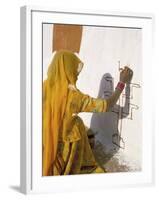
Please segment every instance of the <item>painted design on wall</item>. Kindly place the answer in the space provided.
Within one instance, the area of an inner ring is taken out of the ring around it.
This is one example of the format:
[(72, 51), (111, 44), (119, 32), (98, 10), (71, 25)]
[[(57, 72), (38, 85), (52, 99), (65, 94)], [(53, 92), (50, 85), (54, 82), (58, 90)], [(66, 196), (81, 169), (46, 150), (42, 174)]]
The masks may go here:
[[(129, 83), (125, 89), (125, 93), (121, 94), (120, 99), (119, 97), (118, 105), (113, 107), (112, 112), (116, 113), (118, 117), (117, 116), (117, 120), (118, 124), (116, 134), (115, 132), (112, 136), (112, 143), (116, 145), (120, 148), (124, 149), (125, 147), (125, 142), (122, 136), (122, 131), (123, 125), (122, 127), (123, 122), (123, 118), (130, 119), (128, 120), (133, 120), (133, 111), (139, 109), (139, 106), (135, 104), (131, 103), (133, 102), (133, 93), (134, 89), (142, 87), (139, 85), (141, 84), (133, 83)], [(119, 63), (119, 69), (118, 67), (119, 73), (121, 68), (120, 65), (120, 60)], [(124, 107), (124, 103), (125, 101), (125, 105)]]
[[(136, 117), (134, 116), (135, 112), (140, 109), (139, 105), (134, 103), (134, 101), (136, 98), (134, 94), (136, 90), (141, 89), (140, 84), (136, 83), (131, 83), (126, 86), (117, 103), (110, 112), (105, 113), (101, 115), (93, 115), (91, 121), (91, 129), (94, 134), (96, 139), (94, 151), (98, 162), (105, 166), (106, 169), (111, 172), (120, 171), (135, 171), (140, 169), (136, 166), (138, 165), (132, 167), (128, 162), (124, 160), (124, 153), (129, 147), (125, 135), (125, 131), (124, 126), (127, 121), (130, 121), (129, 124), (135, 120), (136, 122)], [(115, 87), (114, 86), (114, 78), (108, 73), (103, 75), (101, 82), (99, 90), (98, 97), (106, 99), (110, 97), (114, 91)], [(119, 65), (118, 70), (118, 76), (119, 78), (120, 67)], [(121, 159), (123, 156), (123, 160)]]

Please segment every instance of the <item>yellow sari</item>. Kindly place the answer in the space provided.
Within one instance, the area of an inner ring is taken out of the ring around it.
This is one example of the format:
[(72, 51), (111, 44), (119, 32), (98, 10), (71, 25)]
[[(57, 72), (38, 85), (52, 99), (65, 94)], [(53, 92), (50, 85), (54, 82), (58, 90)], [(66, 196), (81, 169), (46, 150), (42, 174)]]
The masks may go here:
[[(78, 74), (78, 70), (79, 62), (83, 64), (81, 60), (73, 53), (69, 51), (63, 50), (59, 50), (55, 55), (49, 67), (47, 77), (43, 84), (43, 136), (42, 140), (43, 144), (43, 153), (42, 151), (43, 158), (42, 175), (44, 176), (77, 174), (90, 173), (97, 173), (106, 172), (99, 165), (96, 161), (89, 143), (87, 134), (86, 129), (82, 120), (77, 114), (80, 112), (106, 112), (107, 108), (107, 101), (103, 99), (96, 99), (88, 96), (79, 91), (76, 87), (76, 83)], [(75, 86), (74, 89), (69, 87), (70, 84)]]

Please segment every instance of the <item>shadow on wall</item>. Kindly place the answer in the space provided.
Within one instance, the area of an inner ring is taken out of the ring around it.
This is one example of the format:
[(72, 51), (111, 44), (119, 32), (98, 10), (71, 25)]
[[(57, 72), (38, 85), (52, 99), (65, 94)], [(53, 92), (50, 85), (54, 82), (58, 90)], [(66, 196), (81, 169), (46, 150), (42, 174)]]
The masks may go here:
[[(122, 95), (119, 99), (119, 105), (115, 105), (111, 110), (111, 111), (103, 113), (95, 113), (92, 115), (90, 129), (95, 135), (95, 144), (94, 151), (96, 158), (99, 163), (103, 165), (111, 159), (115, 153), (117, 153), (120, 148), (124, 149), (125, 145), (124, 141), (122, 137), (122, 119), (126, 117), (129, 113), (129, 107), (130, 103), (128, 98), (125, 98), (124, 107), (120, 106), (122, 102), (121, 101)], [(101, 80), (100, 85), (98, 96), (98, 98), (102, 98), (106, 99), (110, 97), (113, 94), (114, 90), (114, 80), (111, 74), (107, 73), (105, 74), (104, 74)], [(130, 87), (129, 83), (126, 87), (125, 94), (128, 97), (130, 96)]]

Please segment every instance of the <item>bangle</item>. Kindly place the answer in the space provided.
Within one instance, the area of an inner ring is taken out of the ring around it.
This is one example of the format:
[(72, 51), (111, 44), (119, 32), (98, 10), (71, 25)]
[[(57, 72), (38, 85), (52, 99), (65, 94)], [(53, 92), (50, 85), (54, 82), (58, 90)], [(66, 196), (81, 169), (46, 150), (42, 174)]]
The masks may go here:
[(121, 90), (119, 91), (123, 91), (123, 90), (125, 86), (125, 83), (120, 81), (120, 83), (119, 81), (116, 87), (116, 89)]

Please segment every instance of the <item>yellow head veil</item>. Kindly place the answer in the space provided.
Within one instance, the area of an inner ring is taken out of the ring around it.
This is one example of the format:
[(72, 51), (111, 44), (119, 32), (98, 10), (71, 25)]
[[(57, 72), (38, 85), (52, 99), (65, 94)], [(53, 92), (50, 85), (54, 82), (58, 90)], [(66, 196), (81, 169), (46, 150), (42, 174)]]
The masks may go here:
[(70, 51), (60, 50), (54, 56), (50, 64), (48, 69), (47, 78), (43, 84), (43, 172), (43, 176), (53, 175), (49, 172), (51, 168), (56, 157), (58, 141), (58, 138), (63, 120), (63, 118), (65, 111), (68, 93), (68, 85), (71, 84), (75, 85), (77, 78), (78, 74), (77, 70), (79, 63), (82, 63), (80, 59), (76, 55)]

